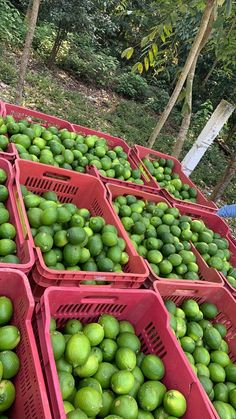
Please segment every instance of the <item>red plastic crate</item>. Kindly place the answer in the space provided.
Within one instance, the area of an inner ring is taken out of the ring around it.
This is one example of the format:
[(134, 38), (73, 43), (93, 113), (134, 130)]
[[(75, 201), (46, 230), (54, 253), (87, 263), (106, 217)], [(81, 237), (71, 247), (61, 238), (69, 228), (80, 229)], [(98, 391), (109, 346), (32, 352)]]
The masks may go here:
[(0, 116), (5, 116), (5, 106), (4, 102), (0, 100)]
[(16, 230), (16, 236), (15, 240), (17, 248), (17, 255), (20, 260), (20, 264), (6, 263), (0, 263), (0, 268), (12, 268), (17, 269), (27, 274), (31, 269), (35, 261), (33, 250), (28, 240), (25, 240), (21, 224), (19, 221), (18, 213), (16, 203), (14, 198), (13, 189), (14, 174), (13, 169), (9, 161), (8, 161), (0, 157), (0, 168), (4, 170), (7, 174), (6, 188), (8, 188), (9, 196), (6, 203), (6, 207), (9, 212), (10, 216), (9, 222), (15, 226)]
[(34, 308), (34, 302), (28, 281), (24, 274), (19, 271), (10, 269), (0, 269), (0, 294), (11, 298), (14, 308), (14, 314), (11, 323), (19, 328), (21, 335), (21, 339), (19, 344), (16, 349), (16, 353), (20, 359), (21, 366), (19, 372), (13, 380), (16, 390), (16, 399), (9, 413), (9, 418), (15, 419), (18, 418), (25, 418), (51, 419), (51, 414), (39, 358), (31, 322)]
[[(17, 160), (15, 165), (16, 171), (16, 183), (15, 190), (21, 211), (21, 223), (24, 227), (25, 234), (29, 239), (32, 245), (34, 245), (26, 213), (20, 188), (20, 184), (24, 185), (31, 191), (35, 193), (40, 194), (48, 190), (56, 192), (58, 197), (61, 202), (71, 202), (80, 207), (85, 207), (91, 211), (92, 215), (99, 215), (105, 218), (107, 223), (115, 225), (120, 236), (123, 237), (123, 232), (120, 224), (114, 216), (109, 204), (106, 200), (106, 190), (99, 180), (91, 176), (32, 162), (21, 160)], [(41, 251), (36, 247), (36, 263), (31, 273), (33, 292), (36, 298), (40, 296), (46, 287), (53, 285), (79, 286), (81, 281), (88, 280), (104, 281), (111, 282), (111, 286), (128, 288), (130, 287), (139, 288), (148, 276), (148, 271), (146, 266), (142, 259), (133, 250), (132, 246), (128, 243), (126, 249), (130, 259), (128, 263), (124, 268), (125, 272), (121, 273), (111, 272), (58, 271), (49, 269), (44, 263)]]
[[(10, 161), (13, 162), (17, 156), (17, 152), (13, 144), (9, 144), (7, 148), (7, 151), (0, 151), (0, 157), (5, 158), (5, 159)], [(5, 106), (4, 102), (0, 101), (0, 116), (1, 116), (5, 117), (6, 113)]]
[[(137, 166), (130, 154), (131, 153), (131, 149), (125, 141), (117, 137), (112, 136), (108, 134), (78, 125), (72, 124), (73, 130), (77, 133), (83, 135), (95, 135), (106, 139), (108, 145), (111, 149), (117, 146), (121, 146), (128, 156), (128, 161), (130, 164), (132, 169), (137, 169)], [(139, 185), (135, 183), (130, 182), (117, 179), (112, 179), (112, 182), (118, 185), (128, 186), (132, 187), (136, 190), (142, 190), (146, 188), (150, 189), (148, 184), (149, 180), (147, 173), (147, 171), (142, 169), (142, 180), (144, 181), (144, 185)], [(88, 166), (86, 170), (90, 174), (97, 177), (104, 183), (111, 182), (111, 178), (107, 177), (101, 175), (96, 167), (92, 166)], [(153, 188), (153, 193), (155, 191)]]
[(37, 123), (41, 124), (46, 127), (50, 126), (54, 126), (60, 129), (66, 128), (67, 129), (71, 131), (73, 131), (72, 124), (62, 119), (40, 112), (33, 110), (28, 109), (23, 107), (11, 104), (5, 102), (4, 104), (2, 116), (11, 115), (15, 118), (16, 121), (23, 119), (27, 120), (31, 123)]
[(133, 324), (142, 343), (142, 350), (146, 353), (154, 353), (161, 357), (166, 367), (166, 373), (163, 382), (170, 389), (177, 389), (185, 395), (188, 407), (184, 418), (198, 419), (201, 415), (205, 419), (216, 417), (212, 414), (210, 405), (205, 394), (192, 370), (179, 347), (170, 329), (168, 322), (168, 317), (160, 297), (152, 291), (140, 290), (126, 290), (97, 288), (86, 289), (62, 288), (50, 287), (45, 292), (37, 308), (36, 316), (37, 326), (42, 352), (43, 364), (48, 386), (50, 390), (50, 401), (53, 413), (55, 419), (65, 419), (64, 411), (50, 339), (49, 331), (50, 317), (56, 318), (58, 328), (63, 327), (67, 319), (76, 318), (86, 323), (96, 321), (101, 313), (109, 313), (113, 315), (119, 320), (128, 320)]
[[(170, 299), (179, 307), (185, 300), (189, 298), (193, 299), (200, 304), (206, 301), (208, 301), (214, 304), (218, 307), (219, 313), (216, 318), (216, 320), (224, 324), (227, 329), (226, 339), (230, 350), (229, 355), (233, 363), (236, 363), (236, 304), (233, 298), (225, 288), (218, 288), (216, 293), (216, 289), (210, 286), (206, 287), (200, 286), (197, 288), (193, 285), (188, 283), (184, 289), (180, 287), (175, 283), (164, 284), (158, 281), (156, 281), (153, 285), (154, 290), (160, 294), (164, 300)], [(215, 417), (218, 417), (217, 413)], [(212, 407), (214, 411), (213, 405)]]
[[(188, 215), (194, 218), (203, 220), (206, 226), (211, 229), (225, 238), (229, 241), (229, 249), (231, 253), (230, 262), (232, 266), (236, 267), (236, 246), (235, 241), (232, 237), (230, 233), (229, 227), (225, 221), (220, 217), (216, 214), (211, 214), (201, 210), (197, 208), (193, 208), (191, 209), (187, 207), (183, 204), (174, 204), (174, 206), (180, 210), (181, 214)], [(223, 280), (227, 289), (231, 292), (236, 299), (236, 289), (232, 287), (223, 274), (213, 268), (209, 268), (220, 278), (220, 276)], [(208, 266), (205, 261), (201, 258), (206, 267)], [(197, 250), (196, 251), (198, 254)]]
[[(8, 103), (0, 102), (0, 116), (4, 117), (8, 115), (12, 115), (16, 120), (26, 119), (32, 123), (39, 123), (46, 127), (51, 126), (55, 126), (60, 129), (65, 128), (73, 132), (72, 126), (70, 123), (62, 119), (55, 117), (19, 106), (10, 104)], [(20, 158), (18, 152), (14, 144), (9, 144), (7, 152), (0, 152), (0, 157), (4, 157), (6, 159), (13, 162), (16, 158)]]
[[(135, 196), (146, 201), (149, 201), (157, 203), (161, 201), (165, 202), (171, 207), (167, 200), (160, 195), (155, 195), (142, 191), (138, 192), (134, 191), (130, 188), (121, 187), (114, 185), (110, 183), (106, 185), (108, 191), (110, 204), (114, 212), (114, 214), (119, 220), (119, 216), (115, 212), (113, 208), (112, 202), (117, 196), (130, 194)], [(223, 281), (221, 277), (218, 272), (207, 266), (207, 265), (200, 255), (192, 245), (192, 250), (195, 255), (197, 259), (197, 263), (199, 267), (199, 275), (201, 279), (198, 281), (190, 281), (197, 286), (200, 284), (216, 286), (223, 286)], [(179, 284), (185, 285), (188, 280), (174, 279), (174, 280), (162, 278), (156, 275), (151, 268), (147, 260), (146, 263), (150, 272), (149, 277), (147, 281), (145, 281), (145, 286), (149, 287), (150, 283), (158, 279), (161, 282), (173, 281)], [(126, 242), (132, 244), (130, 240), (129, 236), (122, 225), (123, 233), (125, 237)]]
[[(132, 149), (131, 156), (135, 162), (139, 167), (143, 167), (148, 174), (150, 178), (150, 187), (160, 187), (158, 183), (154, 177), (150, 173), (142, 161), (143, 158), (147, 157), (153, 160), (157, 158), (161, 158), (168, 159), (174, 161), (173, 171), (178, 174), (182, 182), (187, 184), (191, 187), (197, 189), (197, 202), (195, 203), (184, 201), (184, 203), (191, 208), (192, 207), (199, 206), (208, 211), (213, 212), (218, 208), (213, 202), (208, 200), (203, 194), (190, 179), (189, 177), (184, 174), (181, 163), (174, 157), (168, 155), (139, 145), (135, 145)], [(182, 200), (178, 199), (173, 196), (165, 189), (163, 189), (163, 192), (170, 203), (179, 203), (183, 202)]]

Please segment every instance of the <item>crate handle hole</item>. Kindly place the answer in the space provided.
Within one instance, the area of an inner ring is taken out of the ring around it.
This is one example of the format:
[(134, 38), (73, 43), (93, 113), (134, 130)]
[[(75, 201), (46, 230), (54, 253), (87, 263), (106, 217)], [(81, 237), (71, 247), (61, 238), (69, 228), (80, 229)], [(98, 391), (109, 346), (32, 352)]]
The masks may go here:
[(119, 299), (115, 296), (111, 296), (111, 297), (103, 295), (98, 297), (94, 296), (88, 296), (84, 297), (81, 301), (83, 303), (110, 303), (112, 304), (118, 300)]
[(46, 172), (42, 175), (45, 177), (56, 179), (63, 181), (68, 182), (71, 180), (70, 176), (60, 175), (56, 173), (48, 172)]

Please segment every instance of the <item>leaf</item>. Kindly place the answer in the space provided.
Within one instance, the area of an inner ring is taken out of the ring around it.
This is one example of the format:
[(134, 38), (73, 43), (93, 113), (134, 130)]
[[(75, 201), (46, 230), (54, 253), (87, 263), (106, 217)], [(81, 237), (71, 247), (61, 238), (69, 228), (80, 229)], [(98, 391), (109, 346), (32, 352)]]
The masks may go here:
[(132, 47), (130, 47), (126, 49), (122, 52), (121, 57), (121, 58), (125, 58), (130, 59), (133, 54), (134, 50), (134, 48)]
[(141, 48), (143, 48), (148, 44), (149, 40), (149, 36), (144, 36), (146, 37), (142, 38), (141, 43)]
[(149, 50), (148, 54), (149, 56), (150, 66), (153, 67), (154, 65), (154, 58), (152, 50)]
[(137, 71), (141, 74), (143, 71), (143, 64), (140, 62), (138, 62), (133, 65), (135, 66), (133, 66), (131, 71), (133, 72), (131, 73), (135, 73)]
[(160, 36), (163, 43), (165, 43), (166, 38), (165, 37), (164, 32), (162, 32), (162, 34)]
[(153, 31), (149, 34), (149, 40), (151, 41), (156, 37), (158, 30), (158, 29), (156, 26)]
[(222, 6), (224, 4), (225, 0), (217, 0), (217, 5)]
[(139, 73), (142, 74), (143, 70), (143, 65), (140, 61), (138, 64), (137, 70), (138, 68)]
[(148, 57), (144, 57), (144, 62), (145, 70), (148, 71), (149, 67), (149, 61)]
[(152, 50), (155, 58), (157, 55), (158, 51), (158, 47), (156, 43), (155, 43), (153, 44), (152, 45)]

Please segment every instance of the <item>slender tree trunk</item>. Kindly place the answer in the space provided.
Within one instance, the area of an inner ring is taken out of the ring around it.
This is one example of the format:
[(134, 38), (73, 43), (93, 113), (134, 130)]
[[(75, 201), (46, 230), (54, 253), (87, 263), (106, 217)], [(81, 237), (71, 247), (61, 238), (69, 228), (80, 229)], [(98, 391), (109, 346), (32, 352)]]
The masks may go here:
[(216, 58), (213, 63), (209, 71), (204, 79), (202, 83), (202, 87), (204, 87), (207, 83), (213, 72), (218, 63), (218, 59)]
[(33, 2), (33, 0), (29, 0), (29, 1), (25, 17), (25, 21), (28, 25), (30, 18), (31, 13)]
[(66, 31), (63, 28), (59, 27), (57, 33), (54, 43), (47, 62), (49, 68), (52, 68), (53, 64), (54, 64), (58, 53), (62, 43), (65, 38)]
[(222, 197), (227, 187), (231, 181), (234, 177), (236, 173), (236, 154), (235, 152), (231, 161), (227, 167), (222, 177), (215, 187), (210, 197), (210, 200), (216, 201)]
[(172, 155), (179, 158), (181, 152), (190, 126), (192, 114), (192, 99), (193, 85), (195, 74), (197, 62), (200, 54), (202, 50), (205, 46), (209, 39), (210, 35), (212, 31), (213, 21), (214, 23), (215, 10), (213, 9), (206, 29), (201, 43), (197, 52), (195, 58), (191, 67), (187, 78), (186, 89), (186, 94), (184, 103), (183, 108), (183, 117), (179, 133), (176, 141), (174, 145)]
[(172, 155), (178, 158), (182, 150), (189, 128), (191, 120), (192, 110), (192, 97), (193, 83), (196, 67), (198, 56), (196, 56), (194, 60), (187, 78), (186, 91), (186, 95), (183, 107), (183, 117), (179, 133), (173, 149)]
[(148, 144), (149, 147), (152, 148), (154, 144), (157, 137), (165, 123), (173, 108), (182, 89), (194, 60), (199, 48), (203, 38), (205, 32), (213, 9), (215, 5), (215, 0), (208, 0), (207, 4), (204, 11), (199, 29), (192, 46), (184, 66), (178, 80), (174, 90), (165, 109), (160, 118), (154, 130), (149, 139)]
[(16, 104), (20, 104), (22, 100), (23, 91), (25, 78), (26, 74), (30, 51), (31, 46), (37, 21), (38, 13), (40, 4), (40, 0), (33, 0), (33, 3), (28, 26), (28, 30), (26, 36), (25, 42), (22, 54), (20, 66), (20, 73), (18, 83), (16, 90), (16, 98), (15, 100)]

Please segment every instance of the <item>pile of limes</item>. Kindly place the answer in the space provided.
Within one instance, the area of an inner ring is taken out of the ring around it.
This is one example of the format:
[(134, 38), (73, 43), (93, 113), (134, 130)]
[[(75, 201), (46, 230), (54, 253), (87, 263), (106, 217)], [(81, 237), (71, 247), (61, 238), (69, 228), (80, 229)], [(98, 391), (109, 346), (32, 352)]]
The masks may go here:
[(95, 166), (103, 176), (123, 180), (140, 184), (144, 183), (141, 177), (141, 172), (138, 168), (133, 170), (128, 160), (128, 156), (120, 145), (109, 149), (106, 139), (94, 135), (82, 136), (64, 129), (59, 130), (55, 127), (50, 127), (46, 128), (38, 124), (32, 124), (25, 120), (16, 122), (12, 116), (8, 116), (4, 119), (0, 117), (0, 146), (0, 150), (6, 150), (9, 141), (14, 143), (19, 154), (20, 158), (80, 172), (85, 172), (87, 165)]
[(12, 263), (16, 264), (20, 263), (19, 258), (15, 255), (17, 250), (15, 240), (16, 234), (16, 230), (14, 225), (9, 222), (10, 216), (8, 209), (7, 210), (6, 205), (9, 194), (7, 187), (5, 185), (7, 178), (6, 172), (2, 169), (0, 169), (0, 263)]
[(8, 419), (5, 415), (1, 416), (1, 414), (9, 409), (12, 405), (15, 399), (15, 393), (16, 395), (15, 387), (11, 380), (18, 373), (20, 366), (20, 361), (17, 355), (13, 350), (16, 348), (20, 341), (20, 331), (16, 326), (8, 324), (11, 320), (13, 313), (13, 305), (11, 299), (5, 296), (0, 296), (0, 417)]
[(68, 419), (104, 418), (109, 419), (154, 419), (172, 417), (178, 418), (184, 415), (187, 407), (185, 397), (177, 390), (168, 390), (161, 381), (165, 375), (165, 367), (161, 359), (153, 354), (144, 355), (141, 351), (141, 343), (131, 323), (127, 321), (118, 321), (114, 316), (107, 314), (102, 314), (96, 323), (82, 324), (78, 319), (71, 319), (66, 322), (62, 332), (56, 330), (56, 323), (54, 319), (51, 320), (50, 333), (53, 351), (65, 410)]
[(155, 203), (146, 201), (139, 199), (132, 195), (118, 196), (113, 203), (115, 209), (137, 252), (148, 261), (154, 273), (161, 277), (168, 278), (194, 280), (199, 280), (199, 270), (196, 260), (196, 256), (191, 250), (191, 243), (194, 245), (209, 266), (216, 269), (224, 274), (231, 282), (236, 284), (236, 280), (233, 277), (234, 274), (236, 278), (236, 270), (231, 265), (229, 261), (230, 257), (229, 244), (227, 239), (223, 238), (218, 234), (207, 228), (202, 220), (197, 220), (185, 215), (181, 216), (178, 208), (171, 208), (164, 202)]
[[(118, 236), (118, 231), (114, 225), (106, 224), (104, 218), (99, 216), (91, 216), (90, 211), (85, 208), (79, 208), (75, 205), (71, 203), (60, 203), (57, 196), (54, 192), (46, 192), (41, 196), (31, 193), (22, 185), (24, 201), (31, 230), (35, 245), (41, 249), (45, 264), (51, 269), (62, 270), (112, 272), (122, 272), (123, 267), (129, 262), (129, 255), (125, 252), (126, 246), (124, 239)], [(90, 284), (97, 284), (94, 280)]]
[(188, 184), (182, 182), (177, 173), (173, 171), (174, 165), (174, 161), (170, 159), (158, 158), (154, 160), (150, 160), (149, 158), (144, 158), (142, 161), (150, 173), (156, 180), (159, 183), (160, 187), (164, 188), (171, 194), (178, 199), (189, 201), (195, 203), (197, 195), (197, 191), (195, 188), (191, 188)]
[(199, 307), (197, 302), (191, 299), (184, 301), (181, 307), (176, 307), (173, 301), (167, 300), (165, 304), (171, 316), (171, 326), (192, 367), (219, 415), (223, 419), (232, 419), (236, 417), (236, 365), (230, 360), (228, 344), (225, 339), (227, 332), (225, 325), (217, 320), (216, 316), (219, 314), (217, 307), (213, 304), (208, 302), (201, 303)]

